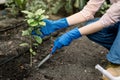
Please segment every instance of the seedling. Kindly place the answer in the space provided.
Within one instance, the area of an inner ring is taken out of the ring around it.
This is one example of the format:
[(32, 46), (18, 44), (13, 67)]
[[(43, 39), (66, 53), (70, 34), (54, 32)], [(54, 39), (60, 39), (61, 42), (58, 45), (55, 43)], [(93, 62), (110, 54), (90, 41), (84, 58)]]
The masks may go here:
[[(30, 59), (30, 63), (31, 61), (30, 65), (32, 66), (32, 56), (35, 55), (36, 55), (36, 53), (33, 49), (33, 45), (38, 45), (42, 43), (42, 37), (41, 39), (42, 33), (40, 31), (41, 27), (44, 27), (46, 24), (43, 20), (49, 17), (44, 15), (45, 11), (46, 10), (38, 9), (38, 10), (34, 12), (26, 11), (21, 11), (26, 14), (25, 19), (26, 17), (25, 21), (27, 21), (28, 25), (29, 25), (27, 29), (23, 31), (22, 32), (22, 36), (26, 36), (30, 37), (30, 43), (24, 43), (20, 45), (23, 46), (29, 46), (30, 47), (29, 52), (30, 50), (30, 57), (31, 55)], [(36, 34), (37, 35), (32, 35), (33, 30)], [(35, 44), (34, 42), (35, 40)]]

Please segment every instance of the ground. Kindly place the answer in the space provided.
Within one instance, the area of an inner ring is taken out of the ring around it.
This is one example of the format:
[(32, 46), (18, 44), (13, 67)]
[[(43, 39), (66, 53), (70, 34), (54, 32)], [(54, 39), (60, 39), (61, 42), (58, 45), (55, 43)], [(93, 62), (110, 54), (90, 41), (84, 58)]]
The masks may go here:
[[(37, 55), (35, 56), (33, 56), (33, 66), (31, 67), (29, 66), (30, 62), (30, 59), (28, 47), (20, 47), (19, 44), (25, 41), (30, 41), (25, 38), (21, 36), (21, 31), (27, 27), (21, 18), (16, 18), (18, 19), (6, 19), (4, 22), (3, 18), (0, 22), (1, 27), (0, 36), (0, 80), (101, 80), (102, 75), (99, 71), (95, 69), (95, 65), (99, 64), (105, 68), (105, 67), (107, 63), (106, 57), (107, 51), (105, 48), (91, 41), (85, 36), (74, 41), (68, 46), (63, 48), (59, 50), (46, 62), (39, 68), (36, 67), (42, 59), (50, 53), (50, 49), (53, 44), (54, 40), (60, 35), (68, 31), (74, 27), (72, 26), (69, 28), (62, 30), (59, 31), (53, 35), (52, 34), (52, 38), (47, 37), (43, 42), (42, 44), (35, 48)], [(51, 19), (57, 19), (61, 17), (56, 16), (52, 16)], [(7, 26), (7, 28), (2, 26), (5, 26), (3, 25)], [(5, 22), (9, 22), (9, 24), (7, 23)]]

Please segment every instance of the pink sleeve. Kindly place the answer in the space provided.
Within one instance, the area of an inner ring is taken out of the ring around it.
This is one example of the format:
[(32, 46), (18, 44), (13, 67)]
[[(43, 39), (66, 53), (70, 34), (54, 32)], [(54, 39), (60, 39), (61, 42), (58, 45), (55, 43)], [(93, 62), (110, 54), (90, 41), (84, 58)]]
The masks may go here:
[(111, 5), (111, 6), (101, 18), (99, 21), (105, 26), (107, 26), (115, 23), (119, 21), (120, 21), (120, 1), (118, 1), (118, 2)]
[(82, 10), (81, 12), (80, 10), (81, 15), (85, 18), (85, 20), (93, 19), (95, 14), (100, 8), (102, 4), (105, 0), (89, 0), (87, 4)]

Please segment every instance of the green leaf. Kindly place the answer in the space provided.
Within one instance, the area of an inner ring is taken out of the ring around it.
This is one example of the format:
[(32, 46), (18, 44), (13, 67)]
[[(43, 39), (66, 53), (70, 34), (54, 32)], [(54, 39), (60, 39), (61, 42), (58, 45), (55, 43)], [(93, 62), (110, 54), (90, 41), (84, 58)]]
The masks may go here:
[(36, 21), (32, 22), (28, 24), (33, 27), (34, 26), (38, 26), (38, 22)]
[(31, 12), (27, 11), (20, 11), (23, 13), (28, 14), (33, 14)]
[(42, 38), (38, 36), (34, 36), (34, 38), (40, 45), (42, 42)]
[(28, 19), (27, 22), (29, 25), (33, 27), (34, 26), (38, 26), (38, 23), (40, 22), (33, 20), (35, 19)]
[[(77, 8), (81, 7), (80, 6), (80, 0), (77, 0), (76, 0), (74, 4), (75, 7)], [(82, 2), (84, 0), (81, 0)]]
[(28, 19), (27, 22), (29, 24), (33, 23), (34, 21), (34, 19)]
[(42, 15), (45, 11), (46, 10), (38, 9), (35, 13), (35, 15)]
[(21, 4), (22, 3), (26, 0), (21, 0)]
[(30, 18), (33, 18), (35, 16), (33, 15), (35, 14), (31, 13), (27, 15), (29, 19)]
[(30, 48), (29, 50), (32, 55), (36, 55), (36, 52), (32, 50), (34, 49)]
[(27, 29), (29, 32), (30, 33), (34, 30), (32, 29), (34, 28), (30, 27)]
[(46, 24), (46, 23), (42, 21), (43, 22), (39, 22), (40, 27), (41, 26), (45, 26)]
[(22, 32), (22, 36), (25, 36), (30, 35), (29, 31), (27, 30), (23, 31)]
[(38, 46), (40, 44), (37, 43), (33, 43), (34, 46)]
[(36, 52), (32, 52), (32, 55), (36, 55)]
[(24, 47), (25, 46), (29, 46), (29, 44), (27, 43), (22, 43), (19, 45)]
[(29, 51), (32, 52), (33, 52), (33, 49), (31, 47)]
[(40, 29), (38, 29), (36, 30), (35, 31), (37, 35), (42, 35), (42, 32), (41, 34)]
[(40, 18), (38, 20), (40, 21), (44, 19), (48, 18), (48, 16), (42, 15), (38, 17)]

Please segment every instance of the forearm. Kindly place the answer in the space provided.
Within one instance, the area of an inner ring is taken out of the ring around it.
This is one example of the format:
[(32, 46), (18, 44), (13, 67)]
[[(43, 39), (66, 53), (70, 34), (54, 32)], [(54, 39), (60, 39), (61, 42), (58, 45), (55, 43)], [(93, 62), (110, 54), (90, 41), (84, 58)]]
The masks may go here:
[(81, 11), (75, 14), (68, 17), (67, 18), (68, 24), (71, 25), (72, 25), (84, 22), (88, 20), (93, 19), (95, 14), (99, 9), (102, 4), (105, 0), (89, 0), (88, 2)]
[(73, 25), (84, 22), (86, 21), (84, 17), (82, 16), (80, 12), (77, 13), (72, 15), (66, 18), (68, 23), (70, 26)]
[(93, 23), (92, 23), (83, 27), (79, 28), (79, 30), (81, 34), (82, 35), (86, 35), (94, 33), (98, 31), (99, 31), (104, 28), (104, 25), (98, 21)]

